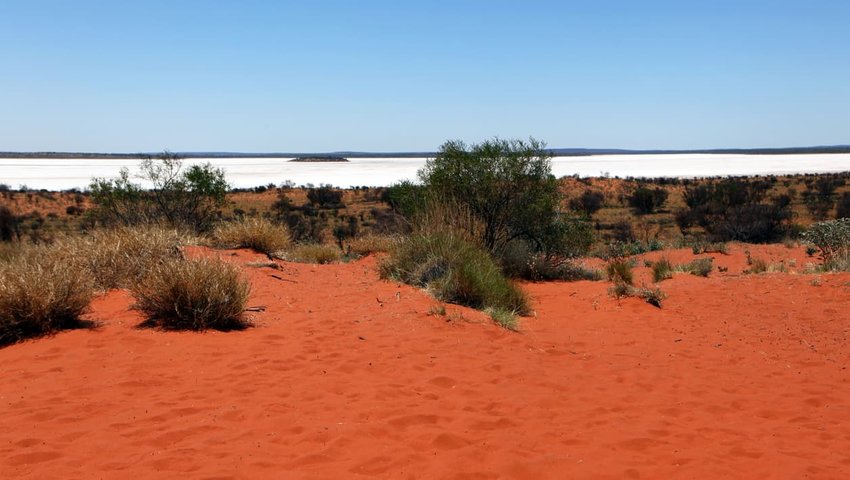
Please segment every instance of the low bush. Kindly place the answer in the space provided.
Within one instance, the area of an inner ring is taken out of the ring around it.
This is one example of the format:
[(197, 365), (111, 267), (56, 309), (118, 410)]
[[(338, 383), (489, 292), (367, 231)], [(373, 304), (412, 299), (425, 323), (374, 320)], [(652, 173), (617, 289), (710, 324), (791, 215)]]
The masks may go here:
[(634, 295), (642, 299), (651, 305), (661, 309), (662, 301), (668, 297), (661, 289), (656, 287), (657, 288), (639, 288), (634, 290)]
[(585, 216), (590, 217), (604, 206), (604, 195), (601, 191), (597, 191), (589, 189), (585, 189), (581, 195), (569, 201), (569, 209), (580, 212)]
[(216, 227), (213, 233), (213, 240), (217, 246), (225, 248), (250, 248), (258, 252), (264, 253), (270, 256), (284, 249), (290, 245), (290, 236), (287, 228), (262, 217), (244, 218), (237, 220), (220, 224)]
[(850, 192), (844, 192), (837, 202), (836, 211), (836, 219), (846, 218), (850, 218)]
[(627, 285), (633, 285), (633, 265), (631, 260), (623, 258), (613, 258), (606, 264), (605, 269), (606, 275), (609, 280), (615, 283), (623, 283)]
[(701, 258), (692, 261), (686, 264), (680, 265), (676, 267), (676, 270), (698, 276), (707, 277), (713, 270), (713, 258)]
[(659, 209), (665, 202), (668, 196), (667, 190), (659, 187), (652, 189), (642, 186), (635, 190), (635, 192), (628, 198), (629, 204), (635, 211), (639, 215), (644, 215), (653, 213)]
[(512, 242), (501, 254), (498, 259), (503, 271), (508, 277), (534, 281), (546, 281), (557, 280), (568, 281), (591, 280), (601, 280), (602, 276), (599, 271), (585, 268), (573, 258), (536, 253), (524, 242)]
[(427, 234), (415, 233), (397, 245), (380, 267), (382, 277), (393, 279), (430, 290), (434, 296), (443, 301), (455, 303), (478, 309), (500, 310), (522, 315), (529, 313), (528, 298), (519, 288), (504, 276), (500, 268), (483, 248), (465, 239), (461, 236), (444, 233)]
[(250, 289), (249, 283), (242, 278), (238, 268), (222, 261), (213, 259), (201, 259), (197, 260), (173, 260), (156, 265), (141, 282), (130, 288), (136, 300), (134, 308), (144, 313), (148, 319), (147, 325), (168, 329), (185, 330), (202, 330), (209, 329), (228, 330), (245, 328), (247, 324), (243, 316)]
[(10, 344), (24, 339), (48, 334), (67, 329), (80, 328), (88, 324), (80, 319), (95, 292), (89, 276), (82, 272), (79, 264), (65, 257), (60, 250), (53, 247), (29, 247), (26, 251), (17, 253), (12, 261), (0, 263), (0, 346)]

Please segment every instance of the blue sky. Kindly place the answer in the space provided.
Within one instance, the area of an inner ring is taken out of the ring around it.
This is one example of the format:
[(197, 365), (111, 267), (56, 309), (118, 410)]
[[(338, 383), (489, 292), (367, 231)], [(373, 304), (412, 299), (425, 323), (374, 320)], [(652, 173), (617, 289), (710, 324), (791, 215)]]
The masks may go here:
[(434, 150), (446, 139), (460, 138), (472, 142), (491, 137), (538, 137), (554, 147), (675, 148), (791, 146), (850, 143), (850, 1), (610, 1), (602, 0), (562, 1), (439, 0), (423, 1), (84, 1), (0, 0), (0, 150), (137, 151), (324, 151), (345, 150), (394, 151)]

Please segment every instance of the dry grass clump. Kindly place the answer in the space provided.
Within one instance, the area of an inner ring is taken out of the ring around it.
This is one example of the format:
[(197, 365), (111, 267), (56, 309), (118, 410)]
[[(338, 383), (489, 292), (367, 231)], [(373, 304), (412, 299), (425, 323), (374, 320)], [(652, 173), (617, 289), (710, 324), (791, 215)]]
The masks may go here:
[(142, 279), (148, 271), (160, 263), (183, 256), (179, 247), (191, 243), (196, 243), (197, 239), (188, 234), (172, 229), (155, 226), (138, 226), (99, 230), (83, 236), (61, 238), (55, 244), (55, 248), (63, 250), (68, 257), (79, 258), (83, 268), (89, 272), (97, 288), (103, 290), (115, 288), (128, 288)]
[(62, 255), (62, 251), (54, 247), (29, 247), (16, 254), (14, 259), (0, 264), (0, 345), (7, 345), (25, 339), (63, 330), (83, 327), (89, 324), (80, 319), (94, 294), (91, 278), (82, 271), (78, 263)]
[(465, 239), (463, 235), (415, 233), (397, 245), (380, 267), (382, 277), (390, 278), (419, 287), (427, 288), (437, 299), (497, 313), (491, 314), (498, 323), (506, 326), (509, 322), (502, 322), (508, 312), (512, 315), (523, 315), (529, 312), (528, 298), (515, 284), (505, 277), (500, 268), (484, 249)]
[(631, 260), (620, 257), (613, 258), (606, 264), (605, 269), (606, 275), (609, 280), (615, 283), (623, 283), (627, 285), (633, 285), (633, 264)]
[(349, 253), (358, 256), (365, 256), (374, 253), (378, 253), (389, 252), (399, 240), (398, 236), (384, 235), (378, 235), (370, 234), (352, 239), (347, 242), (347, 248)]
[(659, 260), (652, 264), (652, 274), (654, 282), (659, 282), (668, 279), (672, 278), (674, 267), (672, 263), (665, 257), (659, 258)]
[(683, 264), (676, 267), (676, 271), (688, 273), (697, 276), (708, 277), (713, 269), (713, 259), (709, 257), (694, 260), (686, 264)]
[(291, 243), (291, 237), (287, 228), (281, 224), (276, 224), (265, 218), (244, 218), (220, 224), (214, 230), (212, 236), (216, 246), (224, 248), (250, 248), (258, 252), (264, 253), (270, 256), (288, 247)]
[(663, 301), (667, 296), (659, 287), (651, 288), (642, 287), (637, 288), (620, 281), (615, 281), (613, 286), (609, 290), (609, 294), (617, 299), (629, 297), (637, 297), (660, 309)]
[(281, 257), (285, 260), (303, 263), (308, 263), (325, 264), (334, 263), (340, 261), (342, 257), (341, 251), (336, 246), (324, 244), (299, 244), (282, 253)]
[(209, 329), (228, 330), (245, 328), (247, 324), (243, 316), (250, 289), (249, 283), (243, 279), (238, 268), (220, 260), (210, 259), (174, 260), (156, 265), (148, 274), (143, 281), (130, 288), (136, 300), (134, 308), (143, 312), (148, 318), (147, 324), (167, 329), (190, 330), (202, 330)]
[(728, 245), (723, 242), (715, 242), (711, 243), (703, 242), (698, 242), (693, 245), (692, 250), (694, 254), (711, 253), (718, 253), (728, 255)]

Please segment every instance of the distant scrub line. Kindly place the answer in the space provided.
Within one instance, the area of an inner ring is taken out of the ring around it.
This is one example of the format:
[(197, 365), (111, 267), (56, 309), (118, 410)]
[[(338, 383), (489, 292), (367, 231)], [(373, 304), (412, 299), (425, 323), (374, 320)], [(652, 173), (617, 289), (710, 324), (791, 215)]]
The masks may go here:
[[(806, 243), (810, 254), (820, 256), (819, 271), (850, 271), (850, 193), (846, 173), (796, 177), (798, 184), (777, 177), (690, 179), (622, 179), (620, 193), (603, 192), (591, 179), (555, 179), (551, 172), (551, 152), (538, 140), (503, 140), (498, 138), (471, 145), (458, 141), (447, 141), (419, 173), (417, 182), (403, 182), (387, 188), (344, 191), (323, 184), (293, 195), (291, 185), (257, 187), (253, 193), (275, 192), (277, 197), (265, 212), (246, 204), (232, 205), (224, 172), (207, 164), (183, 168), (181, 158), (168, 152), (142, 162), (138, 176), (154, 185), (153, 189), (142, 188), (125, 169), (114, 179), (93, 179), (89, 192), (69, 192), (66, 219), (73, 219), (84, 233), (71, 235), (47, 229), (60, 215), (18, 214), (0, 204), (0, 345), (92, 324), (82, 320), (93, 295), (117, 288), (130, 290), (148, 325), (166, 329), (240, 329), (249, 325), (243, 314), (251, 288), (238, 267), (213, 259), (188, 260), (182, 254), (183, 245), (205, 244), (220, 248), (249, 248), (275, 259), (323, 264), (350, 260), (381, 251), (380, 276), (424, 289), (438, 299), (486, 311), (497, 325), (519, 331), (519, 318), (532, 313), (532, 302), (516, 280), (545, 281), (609, 280), (614, 298), (636, 296), (659, 308), (666, 296), (658, 287), (634, 287), (634, 255), (663, 248), (673, 242), (661, 236), (662, 229), (679, 228), (679, 243), (696, 253), (728, 254), (726, 241)], [(655, 284), (682, 272), (708, 277), (714, 268), (710, 257), (675, 266), (665, 257), (650, 264)], [(0, 184), (0, 198), (10, 205), (38, 205), (57, 201), (51, 192), (14, 191)], [(584, 268), (576, 259), (592, 254), (605, 259), (604, 272)], [(749, 255), (750, 273), (781, 269)], [(802, 211), (814, 221), (807, 229), (797, 223)], [(351, 199), (369, 208), (352, 208)]]

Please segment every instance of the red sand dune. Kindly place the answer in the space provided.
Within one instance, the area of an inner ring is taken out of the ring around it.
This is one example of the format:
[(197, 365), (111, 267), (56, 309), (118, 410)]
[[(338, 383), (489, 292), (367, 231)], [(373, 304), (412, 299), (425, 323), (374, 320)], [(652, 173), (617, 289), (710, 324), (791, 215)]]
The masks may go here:
[[(96, 300), (89, 317), (103, 324), (98, 330), (69, 332), (0, 349), (0, 478), (135, 478), (249, 479), (266, 478), (559, 478), (850, 478), (850, 389), (847, 382), (850, 275), (740, 274), (746, 266), (741, 246), (727, 256), (715, 254), (717, 264), (731, 268), (703, 279), (680, 273), (661, 285), (670, 296), (661, 310), (635, 299), (615, 300), (607, 295), (608, 282), (526, 284), (537, 314), (523, 320), (521, 334), (494, 327), (482, 313), (449, 305), (447, 317), (427, 313), (437, 302), (416, 289), (378, 280), (375, 259), (330, 266), (283, 264), (281, 269), (245, 268), (254, 283), (251, 305), (267, 307), (253, 316), (257, 326), (242, 332), (177, 333), (135, 328), (141, 321), (126, 293), (114, 291)], [(749, 246), (750, 250), (767, 259), (795, 258), (798, 266), (809, 260), (800, 249)], [(217, 253), (240, 264), (263, 257), (242, 251)], [(690, 251), (666, 252), (675, 262), (692, 259)]]

